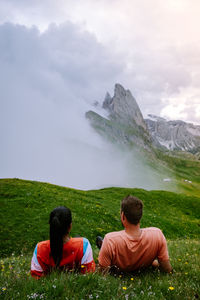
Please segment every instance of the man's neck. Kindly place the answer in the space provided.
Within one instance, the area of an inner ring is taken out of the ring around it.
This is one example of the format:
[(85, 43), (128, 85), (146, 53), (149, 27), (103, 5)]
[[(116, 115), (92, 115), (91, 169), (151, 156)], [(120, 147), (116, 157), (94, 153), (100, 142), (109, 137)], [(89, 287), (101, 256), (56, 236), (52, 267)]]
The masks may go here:
[(125, 232), (129, 235), (135, 237), (139, 237), (141, 234), (140, 224), (135, 225), (131, 224), (128, 224), (125, 228)]

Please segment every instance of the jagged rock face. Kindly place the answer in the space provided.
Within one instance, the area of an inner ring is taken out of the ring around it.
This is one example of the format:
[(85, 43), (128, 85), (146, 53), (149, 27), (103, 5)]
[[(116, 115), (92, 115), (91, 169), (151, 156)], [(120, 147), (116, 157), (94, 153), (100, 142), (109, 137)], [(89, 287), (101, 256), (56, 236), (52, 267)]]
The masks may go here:
[(200, 155), (200, 126), (196, 126), (182, 121), (167, 121), (163, 118), (150, 115), (148, 119), (144, 120), (142, 114), (136, 101), (129, 90), (126, 90), (120, 85), (116, 83), (113, 97), (112, 98), (108, 92), (103, 103), (103, 108), (109, 112), (109, 116), (108, 119), (105, 118), (92, 111), (86, 112), (86, 118), (89, 119), (92, 126), (96, 131), (107, 138), (111, 141), (120, 144), (125, 144), (130, 146), (135, 145), (152, 152), (153, 151), (153, 147), (165, 150), (178, 150), (190, 152), (196, 155)]
[(108, 111), (112, 111), (113, 107), (112, 106), (112, 99), (109, 93), (107, 91), (103, 104), (102, 108), (103, 107), (105, 109), (110, 110)]
[(120, 84), (116, 84), (115, 87), (114, 93), (114, 97), (112, 99), (108, 92), (103, 103), (103, 108), (108, 110), (110, 113), (110, 117), (117, 120), (122, 123), (129, 124), (131, 125), (136, 123), (137, 125), (143, 127), (144, 130), (148, 130), (139, 107), (135, 99), (129, 90), (125, 90)]
[(150, 119), (145, 120), (150, 133), (152, 136), (155, 145), (169, 150), (178, 150), (191, 152), (196, 154), (200, 149), (200, 126), (192, 124), (177, 120), (178, 121), (166, 121), (165, 119), (161, 118), (151, 115), (149, 115)]
[(111, 142), (113, 142), (117, 144), (125, 145), (129, 146), (136, 145), (145, 149), (149, 151), (150, 150), (150, 142), (145, 136), (144, 132), (138, 131), (138, 129), (133, 127), (127, 126), (121, 126), (120, 123), (106, 119), (95, 112), (91, 111), (87, 111), (89, 112), (86, 112), (86, 117), (90, 122), (93, 128), (101, 135), (105, 137)]
[(111, 141), (119, 144), (134, 145), (140, 146), (145, 149), (150, 150), (150, 146), (152, 141), (150, 136), (145, 122), (136, 101), (131, 94), (129, 90), (125, 90), (121, 85), (117, 84), (115, 86), (114, 96), (112, 98), (107, 92), (105, 99), (103, 103), (103, 108), (109, 112), (109, 116), (108, 119), (105, 118), (92, 111), (86, 112), (86, 118), (89, 119), (91, 124), (94, 129), (102, 135), (107, 137)]

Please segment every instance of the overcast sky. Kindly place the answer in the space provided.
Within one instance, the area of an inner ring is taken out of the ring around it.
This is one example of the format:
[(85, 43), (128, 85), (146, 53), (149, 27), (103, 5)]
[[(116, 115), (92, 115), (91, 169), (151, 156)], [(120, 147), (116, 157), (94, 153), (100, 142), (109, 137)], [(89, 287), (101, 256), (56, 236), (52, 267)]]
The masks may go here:
[[(101, 101), (106, 89), (113, 93), (113, 84), (116, 80), (126, 88), (130, 89), (137, 100), (145, 117), (148, 113), (157, 114), (172, 119), (180, 119), (193, 122), (200, 123), (200, 8), (200, 0), (132, 0), (75, 0), (28, 0), (0, 0), (0, 23), (9, 22), (16, 24), (22, 24), (28, 27), (35, 26), (42, 32), (48, 30), (49, 25), (53, 23), (57, 25), (57, 41), (61, 52), (69, 41), (73, 46), (67, 49), (70, 56), (77, 60), (77, 70), (69, 70), (74, 73), (73, 84), (77, 85), (77, 90), (81, 86), (82, 97), (90, 101), (94, 99)], [(76, 38), (71, 30), (62, 24), (69, 22), (84, 34)], [(77, 46), (81, 54), (87, 56), (87, 61), (83, 63), (77, 56), (79, 51), (73, 52)], [(86, 86), (86, 92), (82, 91), (82, 86)], [(88, 86), (85, 85), (84, 80), (88, 80)], [(84, 42), (86, 49), (81, 48)], [(46, 39), (44, 34), (40, 40)]]
[[(151, 178), (151, 171), (144, 172), (144, 164), (137, 165), (140, 172), (134, 175), (127, 170), (130, 156), (126, 154), (122, 159), (120, 154), (107, 145), (94, 133), (85, 119), (84, 115), (94, 101), (102, 103), (108, 90), (112, 97), (115, 83), (120, 83), (133, 93), (145, 118), (149, 113), (172, 119), (179, 119), (200, 124), (200, 0), (194, 0), (108, 0), (0, 0), (0, 124), (3, 129), (0, 133), (1, 143), (0, 177), (15, 177), (44, 180), (74, 187), (87, 188), (109, 185), (120, 185), (139, 186), (156, 188), (159, 184)], [(140, 173), (150, 174), (148, 178), (140, 180)]]

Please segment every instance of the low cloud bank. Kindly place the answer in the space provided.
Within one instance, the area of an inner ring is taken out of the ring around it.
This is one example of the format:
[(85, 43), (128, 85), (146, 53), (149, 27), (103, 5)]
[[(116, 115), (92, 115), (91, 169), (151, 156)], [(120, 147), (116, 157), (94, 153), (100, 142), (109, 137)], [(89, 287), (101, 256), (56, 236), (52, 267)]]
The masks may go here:
[[(88, 189), (110, 186), (123, 186), (153, 188), (160, 188), (161, 185), (157, 176), (143, 162), (136, 159), (133, 154), (125, 153), (106, 143), (93, 131), (85, 118), (85, 112), (91, 108), (91, 103), (95, 100), (102, 99), (106, 90), (113, 86), (122, 70), (122, 65), (113, 63), (112, 58), (100, 44), (96, 41), (94, 37), (86, 32), (82, 32), (70, 22), (58, 27), (51, 25), (47, 31), (42, 34), (35, 28), (27, 29), (26, 27), (7, 23), (0, 26), (0, 80), (2, 84), (0, 95), (0, 122), (1, 130), (0, 137), (1, 141), (0, 156), (0, 178), (13, 177), (45, 181), (75, 188)], [(99, 99), (94, 99), (95, 95), (99, 95)]]

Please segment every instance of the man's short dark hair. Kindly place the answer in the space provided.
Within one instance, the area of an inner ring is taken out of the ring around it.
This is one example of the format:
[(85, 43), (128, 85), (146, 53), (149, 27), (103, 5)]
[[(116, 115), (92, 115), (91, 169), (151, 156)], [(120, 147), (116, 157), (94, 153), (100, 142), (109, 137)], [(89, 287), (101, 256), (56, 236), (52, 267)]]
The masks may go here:
[(124, 214), (126, 217), (129, 223), (136, 225), (139, 223), (142, 217), (143, 209), (143, 202), (139, 199), (136, 197), (129, 195), (122, 200), (121, 205), (121, 211), (125, 213)]

